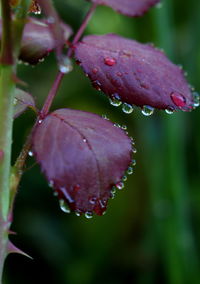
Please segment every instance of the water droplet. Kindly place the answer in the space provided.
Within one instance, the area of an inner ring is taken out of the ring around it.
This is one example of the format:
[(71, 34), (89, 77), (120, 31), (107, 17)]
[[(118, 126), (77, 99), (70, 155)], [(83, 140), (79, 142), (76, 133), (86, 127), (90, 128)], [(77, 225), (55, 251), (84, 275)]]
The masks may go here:
[(101, 83), (97, 80), (96, 80), (92, 82), (92, 85), (96, 90), (101, 91)]
[(124, 182), (127, 181), (127, 176), (125, 174), (122, 178), (123, 183)]
[(152, 115), (154, 112), (154, 108), (150, 106), (144, 105), (141, 112), (142, 112), (143, 115), (148, 116)]
[(133, 167), (136, 166), (136, 160), (134, 158), (131, 162), (131, 164)]
[(41, 9), (39, 10), (34, 12), (35, 15), (40, 15), (41, 13)]
[(44, 62), (45, 59), (44, 58), (40, 58), (39, 61), (40, 63)]
[(31, 158), (33, 155), (34, 155), (32, 151), (29, 151), (28, 154)]
[(97, 200), (97, 198), (93, 196), (89, 198), (89, 203), (93, 205), (95, 205)]
[(114, 193), (112, 194), (116, 193), (116, 187), (114, 185), (111, 190), (111, 193)]
[(135, 155), (137, 153), (137, 149), (133, 146), (132, 147), (132, 151)]
[(121, 128), (120, 124), (116, 123), (115, 122), (114, 126), (120, 128)]
[(124, 183), (123, 182), (119, 182), (116, 184), (116, 188), (120, 190), (124, 188)]
[(48, 186), (52, 188), (54, 185), (54, 181), (52, 180), (50, 180), (48, 185), (50, 185)]
[(198, 107), (200, 103), (200, 96), (197, 92), (193, 92), (192, 94), (193, 100), (194, 104), (193, 102), (193, 107)]
[(172, 92), (171, 95), (170, 95), (173, 102), (177, 107), (181, 107), (180, 108), (185, 106), (186, 105), (186, 101), (185, 97), (181, 94), (177, 92)]
[(66, 57), (62, 59), (62, 61), (59, 66), (59, 69), (61, 73), (66, 74), (72, 71), (73, 69), (72, 63), (70, 59), (67, 57)]
[(66, 213), (70, 213), (71, 211), (67, 203), (62, 199), (59, 200), (60, 209), (64, 212)]
[(114, 199), (115, 197), (115, 192), (111, 192), (110, 195), (111, 199)]
[(87, 211), (86, 213), (85, 211), (85, 216), (87, 219), (91, 219), (93, 216), (93, 212), (89, 211)]
[(16, 105), (18, 101), (16, 98), (15, 99), (14, 97), (13, 104)]
[(128, 167), (127, 172), (128, 176), (129, 175), (133, 174), (133, 169), (130, 165), (130, 167)]
[(172, 108), (168, 107), (170, 108), (165, 109), (165, 112), (168, 114), (173, 114), (174, 112), (173, 108)]
[(51, 16), (50, 15), (47, 19), (47, 23), (50, 24), (54, 24), (55, 22), (55, 18)]
[(85, 143), (88, 141), (84, 138), (83, 141)]
[(122, 103), (120, 99), (120, 96), (118, 94), (114, 94), (110, 97), (112, 98), (109, 98), (110, 104), (113, 106), (117, 107), (121, 105)]
[(43, 120), (41, 119), (37, 121), (39, 122), (37, 123), (41, 124)]
[(135, 141), (134, 141), (133, 137), (130, 137), (131, 143), (133, 145), (135, 145)]
[(104, 114), (102, 116), (103, 119), (108, 120), (110, 119)]
[(122, 108), (122, 109), (124, 113), (129, 114), (133, 112), (133, 106), (127, 103), (123, 103)]
[(99, 200), (99, 205), (100, 203), (101, 208), (105, 208), (106, 206), (106, 201), (108, 200), (104, 199), (100, 199), (102, 200)]
[(81, 216), (81, 212), (77, 211), (75, 211), (75, 215), (79, 217)]
[(106, 57), (105, 59), (104, 57), (104, 63), (109, 66), (112, 66), (116, 64), (116, 59), (110, 57)]
[(99, 68), (93, 68), (92, 70), (93, 74), (97, 74), (99, 70), (97, 69)]
[[(126, 130), (127, 130), (127, 126), (126, 125), (122, 125), (121, 128), (121, 129)], [(128, 134), (128, 133), (127, 132), (127, 134)]]

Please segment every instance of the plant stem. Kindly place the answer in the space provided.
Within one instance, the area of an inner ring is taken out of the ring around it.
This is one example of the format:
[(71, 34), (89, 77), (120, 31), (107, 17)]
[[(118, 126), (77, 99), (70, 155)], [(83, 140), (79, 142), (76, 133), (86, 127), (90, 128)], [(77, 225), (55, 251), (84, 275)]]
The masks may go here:
[(57, 93), (59, 87), (61, 83), (63, 76), (64, 78), (64, 73), (60, 72), (57, 75), (52, 87), (47, 97), (43, 107), (41, 111), (40, 117), (41, 117), (42, 120), (48, 113), (50, 108)]
[(71, 57), (73, 51), (73, 47), (80, 39), (88, 24), (97, 6), (97, 4), (95, 3), (93, 3), (86, 15), (79, 29), (75, 35), (73, 40), (72, 43), (72, 48), (69, 48), (67, 55), (69, 57)]
[(12, 79), (12, 63), (13, 59), (12, 55), (11, 34), (11, 13), (9, 4), (7, 0), (1, 0), (2, 16), (2, 36), (1, 53), (0, 76), (0, 112), (1, 116), (0, 123), (0, 149), (1, 153), (0, 166), (0, 279), (2, 278), (3, 268), (4, 263), (7, 253), (7, 249), (8, 235), (7, 231), (9, 226), (8, 224), (9, 200), (9, 182), (10, 170), (11, 152), (12, 134), (13, 112), (14, 87), (14, 83)]
[[(21, 152), (16, 161), (12, 171), (11, 180), (11, 190), (12, 194), (11, 201), (11, 209), (13, 203), (17, 188), (19, 184), (22, 175), (25, 162), (29, 151), (31, 147), (31, 139), (33, 131), (37, 125), (39, 120), (45, 118), (49, 111), (54, 99), (57, 94), (60, 85), (65, 74), (66, 73), (59, 72), (58, 73), (46, 99), (35, 124), (32, 130), (30, 135), (25, 143)], [(86, 15), (79, 29), (74, 37), (72, 44), (72, 45), (78, 42), (86, 27), (97, 5), (93, 4)], [(72, 52), (72, 48), (69, 48), (67, 55), (67, 57), (71, 56)], [(37, 1), (41, 4), (44, 3), (43, 9), (45, 6), (45, 2), (41, 1)], [(46, 10), (49, 7), (48, 4)]]
[(0, 112), (1, 116), (0, 123), (0, 148), (2, 152), (2, 158), (0, 162), (0, 279), (2, 276), (3, 266), (6, 255), (6, 250), (8, 238), (7, 239), (8, 234), (7, 233), (8, 227), (6, 227), (9, 210), (9, 185), (10, 173), (11, 151), (12, 135), (13, 113), (14, 86), (12, 79), (12, 66), (1, 66), (0, 87)]
[[(9, 1), (5, 0), (1, 0), (2, 22), (2, 32), (0, 66), (0, 113), (1, 117), (0, 122), (0, 281), (2, 281), (2, 276), (5, 259), (8, 253), (7, 249), (8, 239), (8, 232), (11, 222), (12, 222), (9, 210), (10, 196), (10, 184), (11, 162), (11, 149), (12, 139), (13, 117), (13, 104), (15, 89), (15, 83), (13, 79), (13, 75), (15, 71), (15, 64), (17, 56), (17, 52), (19, 49), (18, 43), (21, 39), (23, 28), (23, 22), (20, 31), (14, 30), (16, 31), (14, 40), (12, 37), (11, 28), (11, 13)], [(23, 14), (22, 12), (23, 18), (20, 14), (22, 21), (26, 15), (25, 3), (29, 3), (29, 0), (21, 0), (22, 4), (24, 4), (24, 9), (22, 8)]]
[[(43, 107), (41, 111), (40, 118), (42, 119), (47, 115), (55, 97), (57, 93), (59, 87), (64, 76), (64, 73), (60, 72), (59, 72), (56, 77), (56, 78), (48, 95), (45, 102)], [(84, 31), (89, 21), (97, 6), (97, 4), (93, 4), (90, 8), (85, 17), (80, 27), (75, 35), (73, 40), (72, 42), (72, 46), (78, 42)], [(69, 48), (67, 55), (67, 57), (70, 57), (72, 54), (72, 48)]]

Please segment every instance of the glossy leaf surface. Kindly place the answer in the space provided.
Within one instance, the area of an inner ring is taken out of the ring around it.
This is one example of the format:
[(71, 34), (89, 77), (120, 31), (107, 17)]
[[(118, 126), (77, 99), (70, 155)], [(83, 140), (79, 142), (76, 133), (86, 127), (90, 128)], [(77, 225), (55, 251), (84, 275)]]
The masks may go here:
[(124, 14), (128, 16), (132, 16), (135, 17), (143, 15), (149, 8), (159, 2), (161, 0), (90, 0), (94, 3), (96, 3), (100, 5), (105, 5), (110, 7), (122, 14)]
[(123, 102), (140, 106), (149, 106), (155, 108), (162, 109), (177, 110), (179, 109), (187, 111), (192, 109), (194, 103), (190, 88), (184, 77), (183, 71), (168, 59), (163, 52), (150, 45), (144, 44), (112, 34), (98, 36), (94, 35), (84, 37), (82, 41), (75, 47), (75, 56), (78, 62), (89, 77), (94, 87), (101, 90), (112, 98), (117, 96)]
[[(52, 35), (52, 33), (49, 27), (43, 19), (39, 21), (32, 18), (29, 18), (24, 30), (21, 48), (20, 59), (31, 64), (35, 64), (49, 54), (49, 52), (50, 52), (55, 49), (56, 45), (55, 41)], [(62, 27), (64, 32), (64, 38), (66, 42), (72, 33), (72, 32), (71, 28), (67, 25), (62, 23)]]
[(128, 167), (131, 162), (131, 141), (124, 131), (119, 128), (114, 126), (111, 122), (100, 117), (94, 114), (76, 110), (66, 109), (60, 109), (48, 115), (36, 129), (33, 138), (33, 152), (49, 182), (57, 192), (60, 199), (64, 199), (69, 205), (71, 209), (79, 213), (92, 213), (93, 211), (100, 216), (106, 209), (108, 198), (111, 197), (111, 190), (113, 186), (120, 182), (124, 172)]

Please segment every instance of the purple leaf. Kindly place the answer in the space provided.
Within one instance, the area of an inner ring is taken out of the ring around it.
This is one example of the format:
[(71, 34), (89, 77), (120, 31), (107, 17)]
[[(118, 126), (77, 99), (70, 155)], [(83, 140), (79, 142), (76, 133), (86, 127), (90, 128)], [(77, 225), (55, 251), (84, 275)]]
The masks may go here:
[(87, 36), (83, 38), (82, 42), (78, 43), (75, 49), (75, 56), (78, 62), (89, 77), (92, 82), (93, 86), (107, 94), (113, 99), (119, 99), (127, 104), (133, 104), (141, 107), (148, 106), (154, 108), (171, 110), (171, 111), (180, 109), (186, 111), (191, 110), (195, 104), (189, 87), (184, 77), (183, 72), (180, 68), (169, 61), (163, 52), (150, 45), (144, 44), (112, 34), (98, 36), (96, 35)]
[(100, 5), (104, 5), (108, 6), (122, 14), (126, 14), (125, 15), (134, 17), (141, 16), (147, 11), (149, 10), (149, 8), (159, 2), (161, 0), (90, 0), (94, 3), (96, 3)]
[(66, 55), (63, 54), (63, 47), (65, 42), (65, 38), (63, 30), (61, 26), (61, 21), (57, 12), (55, 8), (54, 7), (53, 2), (52, 0), (48, 1), (44, 0), (37, 0), (41, 8), (47, 19), (48, 26), (54, 40), (56, 55), (58, 63), (60, 69), (65, 71), (64, 73), (68, 73), (66, 72), (64, 68), (68, 68), (68, 62)]
[(48, 115), (35, 130), (33, 137), (33, 152), (41, 166), (49, 182), (57, 192), (60, 199), (65, 201), (69, 204), (70, 208), (78, 213), (92, 214), (93, 210), (96, 214), (101, 215), (106, 210), (107, 202), (111, 195), (111, 191), (112, 187), (120, 182), (124, 172), (128, 167), (131, 162), (131, 139), (119, 128), (114, 126), (111, 122), (100, 117), (94, 114), (76, 110), (66, 109), (59, 109)]
[[(51, 31), (49, 27), (44, 20), (36, 20), (32, 18), (28, 18), (28, 21), (26, 25), (24, 30), (23, 37), (21, 45), (20, 59), (31, 64), (36, 64), (46, 56), (57, 47)], [(62, 28), (64, 32), (64, 38), (66, 42), (72, 33), (72, 32), (71, 28), (67, 25), (63, 23), (62, 24)]]
[(27, 107), (31, 107), (31, 108), (35, 109), (35, 102), (32, 96), (28, 93), (20, 89), (16, 89), (15, 93), (14, 104), (14, 118), (18, 117), (19, 115), (25, 111)]

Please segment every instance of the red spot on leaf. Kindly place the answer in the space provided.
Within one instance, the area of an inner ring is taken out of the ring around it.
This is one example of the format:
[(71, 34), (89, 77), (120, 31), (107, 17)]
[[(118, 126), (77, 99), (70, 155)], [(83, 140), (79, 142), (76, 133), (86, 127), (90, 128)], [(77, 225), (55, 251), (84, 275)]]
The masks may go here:
[(96, 74), (98, 73), (98, 68), (93, 68), (92, 71), (95, 75)]
[(114, 126), (111, 122), (100, 117), (94, 114), (81, 111), (66, 109), (60, 109), (50, 114), (43, 119), (42, 123), (37, 126), (33, 136), (33, 149), (35, 157), (40, 164), (48, 180), (58, 194), (58, 198), (66, 201), (71, 209), (79, 214), (86, 213), (88, 217), (93, 211), (100, 216), (106, 210), (107, 202), (111, 195), (111, 190), (113, 186), (121, 181), (124, 172), (131, 163), (131, 139), (119, 128)]
[[(142, 44), (136, 41), (128, 39), (112, 34), (98, 36), (94, 35), (87, 36), (83, 38), (82, 42), (79, 42), (75, 51), (75, 55), (76, 59), (81, 61), (81, 66), (92, 82), (93, 85), (96, 89), (101, 90), (111, 98), (115, 93), (119, 94), (121, 101), (127, 104), (141, 106), (139, 107), (148, 106), (160, 109), (169, 109), (190, 111), (195, 102), (188, 84), (183, 74), (182, 70), (168, 59), (162, 51), (148, 44)], [(94, 68), (98, 68), (98, 74), (93, 72)], [(175, 95), (171, 96), (173, 90), (176, 90)]]
[(104, 63), (109, 66), (112, 66), (116, 64), (116, 60), (113, 58), (106, 57), (105, 59), (104, 57)]
[(186, 100), (184, 96), (176, 92), (174, 92), (171, 94), (171, 98), (173, 102), (176, 106), (182, 108), (180, 107), (185, 107), (186, 104)]

